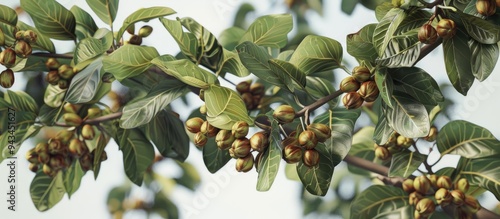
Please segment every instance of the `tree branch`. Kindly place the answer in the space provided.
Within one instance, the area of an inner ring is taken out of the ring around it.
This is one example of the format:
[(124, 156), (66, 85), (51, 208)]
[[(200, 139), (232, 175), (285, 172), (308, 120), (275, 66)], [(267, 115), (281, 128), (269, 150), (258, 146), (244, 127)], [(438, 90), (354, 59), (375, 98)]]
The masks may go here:
[(38, 53), (33, 53), (30, 55), (40, 57), (59, 58), (68, 59), (73, 59), (73, 54), (58, 54), (50, 53), (36, 52)]
[(419, 56), (414, 64), (415, 65), (417, 63), (427, 55), (440, 45), (441, 45), (442, 41), (443, 41), (442, 38), (437, 38), (439, 39), (435, 42), (431, 44), (428, 44), (423, 47), (422, 48), (420, 52)]
[(330, 101), (336, 98), (342, 94), (343, 93), (340, 89), (336, 91), (327, 96), (323, 97), (319, 99), (315, 102), (303, 108), (295, 114), (295, 118), (303, 116), (308, 111), (313, 111), (318, 108)]

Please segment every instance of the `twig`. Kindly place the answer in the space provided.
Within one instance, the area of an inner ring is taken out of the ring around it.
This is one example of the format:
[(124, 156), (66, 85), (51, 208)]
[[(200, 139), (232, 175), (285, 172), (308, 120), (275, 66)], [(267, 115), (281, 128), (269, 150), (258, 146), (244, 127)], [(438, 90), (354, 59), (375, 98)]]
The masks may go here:
[(307, 106), (306, 106), (295, 114), (295, 118), (303, 116), (307, 111), (313, 111), (318, 108), (330, 101), (341, 95), (343, 92), (340, 90), (338, 90), (327, 96), (323, 97), (319, 99), (315, 102)]
[(43, 57), (61, 58), (66, 59), (73, 59), (73, 54), (58, 54), (50, 53), (36, 52), (38, 53), (33, 53), (31, 54), (32, 56)]

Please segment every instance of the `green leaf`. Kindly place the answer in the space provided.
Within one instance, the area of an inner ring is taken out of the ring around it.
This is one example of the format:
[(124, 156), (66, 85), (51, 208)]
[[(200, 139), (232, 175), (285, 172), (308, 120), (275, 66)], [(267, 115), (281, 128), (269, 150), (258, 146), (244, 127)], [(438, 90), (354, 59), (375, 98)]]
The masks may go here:
[(189, 91), (188, 87), (183, 83), (176, 80), (162, 80), (157, 86), (153, 87), (149, 93), (145, 97), (141, 97), (133, 101), (126, 104), (122, 110), (123, 114), (121, 117), (120, 126), (122, 128), (128, 129), (133, 128), (149, 123), (158, 113), (164, 109), (174, 100), (185, 94)]
[(189, 32), (184, 32), (183, 27), (180, 21), (175, 20), (171, 20), (164, 18), (160, 18), (161, 22), (180, 47), (181, 52), (192, 61), (196, 61), (198, 57), (198, 40), (194, 34)]
[(51, 85), (49, 84), (46, 89), (45, 91), (44, 98), (44, 103), (48, 106), (54, 108), (60, 107), (62, 105), (65, 93), (66, 93), (66, 90), (60, 89), (58, 85)]
[(383, 55), (376, 59), (375, 63), (381, 66), (385, 66), (390, 68), (403, 67), (410, 67), (414, 66), (420, 55), (421, 46), (421, 42), (417, 39), (418, 28), (413, 31), (409, 31), (408, 33), (394, 37), (388, 43)]
[(296, 67), (296, 66), (289, 62), (276, 59), (269, 59), (269, 66), (274, 73), (279, 77), (281, 82), (286, 85), (286, 86), (292, 93), (295, 89), (304, 90), (306, 85), (306, 74)]
[(382, 19), (377, 25), (374, 30), (373, 39), (372, 41), (374, 46), (380, 57), (384, 54), (387, 47), (392, 37), (395, 33), (398, 27), (406, 17), (407, 13), (403, 10), (399, 8), (392, 8)]
[(159, 55), (157, 51), (154, 47), (143, 46), (139, 46), (128, 44), (121, 47), (108, 56), (104, 57), (103, 62), (103, 66), (106, 72), (112, 73), (116, 79), (120, 81), (126, 78), (136, 76), (142, 73), (148, 69), (151, 65), (151, 60), (158, 57)]
[(480, 158), (498, 154), (500, 153), (500, 142), (494, 137), (490, 131), (482, 127), (466, 121), (460, 120), (450, 122), (443, 127), (439, 132), (437, 140), (437, 146), (442, 156), (446, 154), (456, 154), (468, 158)]
[(170, 111), (161, 111), (148, 124), (141, 128), (142, 132), (153, 142), (158, 150), (162, 156), (167, 157), (173, 158), (182, 162), (186, 159), (189, 154), (189, 138), (185, 131), (184, 124), (179, 118)]
[(89, 102), (93, 99), (95, 95), (98, 90), (101, 79), (102, 72), (101, 70), (103, 66), (103, 60), (99, 58), (95, 60), (88, 66), (77, 74), (72, 78), (71, 82), (66, 94), (65, 101), (71, 103), (76, 104)]
[(497, 199), (500, 199), (500, 169), (500, 160), (496, 157), (484, 157), (486, 158), (473, 159), (469, 161), (459, 174), (467, 178), (471, 186), (478, 186), (482, 188), (486, 189), (493, 193)]
[[(29, 138), (34, 137), (39, 132), (42, 127), (38, 125), (34, 125), (36, 115), (32, 113), (20, 112), (16, 112), (16, 128), (14, 131), (14, 137), (15, 141), (12, 145), (12, 136), (10, 133), (6, 132), (0, 135), (0, 163), (7, 158), (16, 155), (22, 143)], [(9, 148), (13, 146), (15, 148)]]
[[(94, 179), (97, 179), (97, 177), (100, 171), (101, 163), (102, 162), (101, 157), (104, 152), (105, 147), (106, 147), (109, 142), (110, 138), (104, 133), (102, 133), (96, 137), (96, 146), (94, 150), (93, 151), (94, 155), (93, 166), (92, 164), (92, 169), (94, 173)], [(111, 131), (109, 130), (108, 130), (106, 131)]]
[(359, 0), (342, 0), (341, 6), (341, 10), (345, 13), (349, 15), (351, 15), (354, 10), (356, 6), (359, 2)]
[(79, 7), (75, 5), (69, 10), (73, 13), (76, 21), (75, 33), (80, 41), (81, 40), (93, 36), (96, 31), (98, 28), (96, 24), (91, 15), (84, 10)]
[[(357, 131), (353, 136), (352, 145), (349, 151), (349, 155), (355, 156), (372, 162), (375, 158), (374, 150), (373, 148), (374, 142), (373, 138), (372, 138), (374, 134), (375, 128), (371, 126), (366, 126)], [(369, 176), (371, 172), (368, 171), (362, 168), (357, 167), (352, 165), (348, 165), (348, 168), (351, 173)]]
[(422, 69), (415, 67), (409, 67), (411, 68), (403, 67), (405, 68), (390, 69), (389, 72), (390, 73), (394, 83), (394, 90), (401, 91), (408, 94), (421, 103), (425, 105), (436, 105), (440, 102), (444, 102), (444, 98), (437, 83), (434, 78)]
[(105, 23), (111, 26), (112, 25), (117, 13), (118, 8), (119, 0), (86, 0), (87, 3), (97, 16)]
[(395, 187), (391, 186), (379, 185), (373, 185), (368, 188), (356, 196), (356, 197), (351, 204), (350, 212), (351, 212), (350, 218), (356, 219), (359, 218), (377, 218), (382, 217), (386, 212), (390, 212), (404, 207), (409, 205), (408, 200), (408, 194), (400, 188)]
[(263, 47), (260, 47), (255, 44), (251, 42), (245, 42), (235, 47), (243, 64), (248, 70), (254, 74), (260, 79), (264, 80), (272, 84), (282, 87), (286, 88), (286, 86), (282, 84), (279, 77), (274, 73), (269, 65), (269, 60), (272, 58)]
[(17, 14), (16, 11), (9, 7), (5, 5), (0, 5), (0, 23), (3, 23), (14, 26), (17, 24), (18, 20)]
[(30, 192), (31, 198), (37, 210), (42, 212), (48, 210), (57, 204), (63, 197), (65, 193), (65, 189), (63, 181), (63, 175), (61, 171), (55, 176), (51, 177), (45, 174), (40, 170), (35, 176), (33, 180), (30, 185)]
[(425, 106), (419, 103), (409, 96), (398, 92), (394, 92), (392, 96), (392, 102), (393, 108), (386, 108), (386, 115), (388, 123), (395, 131), (404, 136), (408, 138), (414, 138), (427, 136), (429, 132), (430, 128), (430, 122), (427, 110), (426, 110)]
[(51, 126), (59, 119), (57, 118), (63, 115), (60, 112), (59, 108), (53, 108), (45, 104), (43, 105), (42, 105), (39, 112), (39, 116), (38, 118), (43, 125)]
[(47, 0), (43, 1), (33, 0), (20, 0), (21, 6), (31, 17), (36, 27), (41, 33), (51, 37), (51, 38), (59, 40), (75, 40), (76, 38), (75, 32), (76, 22), (74, 15), (68, 10), (55, 0)]
[(474, 78), (471, 67), (471, 52), (468, 45), (468, 35), (464, 33), (458, 28), (455, 36), (449, 39), (443, 41), (443, 45), (445, 65), (448, 76), (450, 81), (456, 90), (463, 95), (466, 95), (468, 90), (472, 86)]
[(243, 101), (240, 97), (238, 93), (228, 88), (215, 85), (211, 85), (208, 89), (205, 90), (205, 100), (207, 111), (207, 121), (212, 125), (220, 129), (230, 130), (234, 123), (241, 121), (246, 121), (249, 125), (253, 125), (253, 121), (248, 115), (246, 107)]
[(259, 165), (257, 183), (257, 191), (268, 191), (271, 187), (273, 183), (278, 172), (282, 156), (281, 153), (281, 146), (280, 131), (278, 122), (273, 119), (271, 113), (266, 114), (271, 121), (271, 132), (269, 136), (269, 145), (263, 154)]
[(378, 123), (376, 125), (374, 133), (373, 138), (376, 144), (383, 145), (387, 143), (394, 130), (389, 124), (387, 119), (385, 115), (387, 113), (385, 112), (383, 113), (379, 113)]
[(499, 46), (496, 44), (483, 44), (471, 39), (469, 41), (469, 45), (471, 52), (471, 62), (472, 72), (475, 78), (480, 81), (484, 81), (493, 71), (497, 63), (499, 56)]
[(239, 77), (244, 77), (249, 75), (251, 73), (245, 67), (241, 61), (239, 56), (237, 52), (226, 50), (228, 49), (223, 49), (223, 59), (221, 63), (222, 68), (221, 66), (220, 72), (222, 73), (226, 73), (227, 72), (235, 75)]
[(212, 84), (217, 84), (217, 77), (213, 74), (201, 68), (197, 65), (186, 59), (171, 61), (166, 61), (161, 57), (157, 57), (150, 62), (158, 67), (167, 74), (172, 76), (176, 78), (184, 83), (189, 85), (195, 87), (206, 89)]
[(230, 27), (230, 28), (223, 30), (220, 34), (218, 39), (220, 44), (226, 49), (229, 50), (234, 50), (237, 45), (238, 45), (240, 40), (243, 36), (245, 34), (245, 30), (241, 28), (237, 27)]
[[(40, 32), (39, 29), (33, 27), (19, 20), (17, 25), (20, 29), (25, 30), (30, 30), (34, 31), (37, 35), (37, 38), (36, 42), (29, 44), (31, 45), (33, 50), (39, 50), (46, 51), (51, 53), (55, 53), (57, 51), (56, 50), (53, 43), (50, 39), (51, 38), (48, 37), (52, 35), (47, 35)], [(28, 59), (32, 57), (28, 56)], [(44, 72), (46, 69), (45, 67)]]
[(9, 103), (10, 103), (15, 110), (18, 111), (30, 112), (36, 114), (38, 113), (38, 107), (36, 101), (28, 94), (23, 91), (15, 91), (7, 90), (7, 91), (4, 95), (4, 99)]
[(496, 25), (478, 17), (471, 15), (463, 13), (459, 13), (462, 22), (469, 36), (475, 40), (481, 43), (486, 44), (495, 44), (500, 41), (500, 26)]
[(432, 15), (430, 12), (423, 10), (410, 10), (408, 15), (401, 23), (398, 27), (396, 31), (397, 34), (404, 34), (412, 30), (417, 30), (429, 20)]
[(154, 157), (154, 148), (146, 137), (142, 133), (139, 129), (123, 129), (119, 128), (116, 134), (115, 140), (118, 144), (120, 149), (123, 153), (123, 160), (124, 164), (125, 172), (128, 178), (136, 185), (141, 186), (143, 179), (144, 174), (147, 168), (153, 163)]
[(92, 37), (88, 37), (80, 41), (77, 46), (74, 52), (74, 63), (77, 64), (81, 62), (95, 58), (102, 55), (106, 53), (107, 50), (102, 43), (101, 40)]
[(207, 143), (203, 148), (202, 150), (203, 154), (203, 160), (205, 165), (210, 173), (215, 173), (220, 169), (225, 166), (228, 161), (231, 160), (231, 157), (228, 150), (220, 150), (213, 139), (209, 139)]
[(156, 193), (154, 199), (154, 203), (152, 207), (153, 212), (154, 212), (159, 215), (163, 218), (170, 218), (175, 219), (179, 218), (179, 210), (175, 204), (162, 192), (161, 191)]
[(368, 24), (361, 29), (356, 33), (351, 34), (347, 35), (347, 52), (352, 56), (358, 59), (370, 61), (374, 61), (378, 56), (378, 54), (372, 42), (373, 36), (374, 31), (377, 25), (378, 24)]
[(401, 177), (406, 178), (412, 174), (413, 172), (417, 170), (420, 165), (427, 159), (427, 155), (419, 154), (421, 153), (405, 150), (404, 151), (393, 154), (389, 171), (389, 177)]
[(336, 40), (321, 36), (315, 36), (309, 35), (303, 39), (291, 57), (290, 62), (296, 66), (301, 70), (307, 75), (316, 72), (326, 71), (341, 67), (342, 65), (342, 57), (343, 53), (341, 44)]
[(157, 7), (142, 8), (129, 15), (124, 21), (121, 28), (120, 29), (117, 34), (117, 39), (123, 38), (122, 37), (123, 33), (127, 30), (129, 26), (141, 21), (146, 22), (152, 19), (158, 18), (170, 15), (176, 13), (175, 11), (170, 8), (157, 6)]
[(72, 194), (77, 191), (80, 186), (81, 181), (85, 173), (82, 168), (80, 164), (79, 160), (75, 160), (69, 167), (68, 169), (64, 170), (63, 175), (63, 180), (64, 186), (69, 198), (71, 198)]
[(333, 158), (331, 154), (323, 147), (325, 145), (322, 143), (318, 143), (316, 150), (319, 152), (319, 164), (313, 167), (308, 167), (301, 160), (297, 165), (297, 173), (302, 183), (305, 187), (308, 192), (314, 195), (325, 196), (330, 188), (330, 183), (333, 175), (334, 169), (334, 160), (338, 160), (340, 163), (340, 158)]
[(256, 45), (269, 47), (276, 48), (281, 48), (285, 46), (287, 42), (287, 34), (292, 30), (293, 26), (293, 19), (291, 14), (278, 14), (276, 15), (268, 15), (257, 18), (250, 26), (246, 32), (242, 37), (239, 42), (242, 43), (248, 41), (255, 43)]
[(393, 107), (391, 99), (391, 97), (393, 93), (394, 86), (393, 81), (389, 73), (388, 72), (387, 68), (377, 68), (375, 71), (375, 81), (379, 90), (379, 95), (383, 100), (385, 104), (392, 108)]

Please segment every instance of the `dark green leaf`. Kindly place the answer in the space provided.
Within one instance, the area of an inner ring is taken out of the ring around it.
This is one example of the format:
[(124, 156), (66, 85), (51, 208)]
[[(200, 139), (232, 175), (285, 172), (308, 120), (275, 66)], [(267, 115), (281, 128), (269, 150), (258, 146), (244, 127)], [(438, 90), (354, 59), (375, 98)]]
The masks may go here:
[(351, 15), (354, 10), (356, 6), (359, 2), (359, 0), (342, 0), (341, 6), (341, 10), (345, 13), (349, 15)]
[(500, 26), (496, 25), (478, 17), (469, 14), (459, 13), (460, 17), (469, 36), (470, 36), (475, 40), (481, 43), (486, 44), (496, 44), (500, 39)]
[(287, 42), (287, 34), (292, 30), (293, 26), (293, 19), (291, 14), (278, 14), (276, 15), (268, 15), (257, 18), (250, 26), (239, 42), (242, 43), (248, 41), (255, 43), (256, 45), (269, 47), (276, 48), (281, 48), (285, 46)]
[(170, 8), (157, 6), (157, 7), (142, 8), (129, 15), (124, 21), (121, 28), (119, 30), (117, 34), (117, 39), (123, 38), (122, 37), (123, 33), (128, 29), (128, 27), (136, 23), (137, 22), (142, 21), (146, 22), (150, 20), (155, 18), (159, 18), (170, 15), (176, 13), (175, 11)]
[(108, 49), (104, 47), (104, 46), (100, 40), (92, 37), (88, 37), (80, 41), (77, 46), (74, 52), (74, 63), (77, 64), (81, 62), (95, 58), (104, 54)]
[(445, 65), (448, 76), (450, 81), (456, 90), (462, 94), (462, 95), (466, 95), (468, 90), (472, 86), (474, 78), (471, 67), (471, 52), (468, 45), (468, 38), (467, 34), (463, 33), (458, 27), (457, 29), (456, 35), (450, 39), (443, 40), (443, 45)]
[(18, 20), (17, 14), (16, 11), (9, 7), (5, 5), (0, 5), (0, 23), (3, 23), (14, 26), (17, 24)]
[(7, 91), (4, 95), (4, 100), (11, 104), (13, 108), (17, 111), (21, 111), (30, 112), (36, 114), (38, 113), (38, 107), (36, 101), (28, 94), (23, 91), (15, 91), (7, 90)]
[(386, 212), (390, 212), (404, 207), (409, 205), (408, 202), (408, 194), (400, 188), (395, 187), (391, 186), (379, 185), (374, 185), (365, 190), (356, 196), (351, 205), (351, 213), (350, 218), (354, 219), (363, 218), (378, 218), (383, 216)]
[(162, 218), (174, 219), (178, 219), (179, 217), (179, 211), (176, 205), (170, 200), (165, 196), (164, 192), (159, 191), (161, 192), (156, 193), (154, 200), (154, 205), (153, 203), (152, 209), (155, 213), (159, 214)]
[(319, 152), (319, 164), (313, 167), (307, 167), (301, 160), (297, 165), (297, 172), (302, 183), (305, 187), (308, 192), (312, 194), (321, 196), (325, 196), (330, 188), (330, 184), (333, 174), (335, 165), (334, 164), (336, 159), (340, 163), (340, 157), (334, 158), (323, 146), (325, 145), (322, 143), (318, 143), (316, 150)]
[(235, 47), (243, 64), (247, 69), (261, 79), (278, 86), (286, 88), (286, 86), (282, 84), (278, 76), (274, 74), (272, 70), (269, 65), (269, 60), (272, 58), (263, 47), (260, 47), (255, 44), (251, 42), (245, 42)]
[(389, 11), (394, 7), (391, 2), (388, 2), (386, 1), (381, 4), (377, 6), (376, 5), (375, 11), (375, 15), (377, 20), (380, 22)]
[(374, 61), (378, 56), (377, 52), (373, 44), (372, 45), (373, 34), (377, 24), (369, 24), (365, 26), (360, 30), (356, 33), (351, 34), (347, 35), (347, 51), (350, 55), (355, 57), (355, 58), (363, 60)]
[(45, 91), (44, 98), (44, 103), (48, 106), (54, 108), (60, 107), (62, 105), (64, 96), (66, 92), (66, 90), (60, 89), (58, 85), (51, 85), (49, 84), (46, 89)]
[(229, 130), (232, 128), (233, 124), (239, 121), (246, 121), (249, 125), (253, 125), (253, 121), (248, 115), (247, 110), (245, 104), (241, 98), (238, 93), (228, 88), (215, 85), (211, 85), (209, 89), (205, 90), (205, 100), (207, 111), (207, 121), (212, 125), (220, 129), (224, 129)]
[(380, 145), (383, 145), (387, 143), (394, 130), (389, 124), (387, 119), (385, 115), (387, 113), (379, 113), (378, 123), (376, 125), (374, 133), (373, 138), (376, 143)]
[(33, 0), (20, 0), (21, 6), (31, 17), (38, 31), (54, 39), (63, 40), (75, 40), (76, 38), (75, 32), (76, 22), (74, 15), (68, 10), (55, 0), (47, 0), (43, 1)]
[(45, 104), (43, 105), (42, 105), (39, 112), (39, 116), (38, 118), (42, 124), (46, 125), (51, 126), (56, 122), (58, 118), (57, 119), (58, 114), (59, 116), (63, 115), (58, 111), (60, 111), (59, 108), (53, 108)]
[[(307, 83), (305, 88), (307, 93), (311, 94), (313, 97), (317, 98), (321, 98), (335, 92), (335, 89), (332, 84), (331, 81), (323, 78), (310, 76), (306, 76)], [(329, 106), (331, 107), (335, 107), (336, 106), (338, 102), (338, 98), (336, 98), (336, 99), (329, 102)]]
[(392, 78), (388, 72), (387, 68), (377, 68), (375, 71), (375, 81), (379, 90), (379, 95), (388, 106), (392, 108), (393, 107), (391, 99), (394, 87)]
[(469, 46), (471, 50), (471, 58), (472, 72), (475, 78), (480, 81), (484, 81), (492, 72), (496, 65), (499, 57), (499, 46), (496, 44), (482, 44), (474, 40), (469, 40)]
[(30, 192), (31, 198), (37, 210), (42, 212), (48, 210), (54, 206), (64, 197), (65, 191), (63, 180), (63, 175), (60, 170), (57, 175), (53, 177), (48, 176), (41, 171), (39, 171), (34, 178), (30, 185)]
[(109, 25), (112, 25), (117, 13), (119, 0), (86, 0), (87, 3), (97, 16), (105, 23)]
[[(97, 179), (98, 173), (99, 175), (102, 160), (101, 159), (102, 154), (105, 152), (104, 150), (107, 145), (108, 144), (110, 139), (105, 133), (102, 133), (96, 137), (96, 146), (93, 152), (94, 152), (94, 158), (93, 162), (92, 169), (94, 173), (94, 179)], [(106, 130), (109, 131), (111, 130)]]
[(291, 57), (290, 62), (296, 66), (301, 70), (307, 75), (316, 72), (326, 71), (341, 67), (342, 65), (342, 57), (343, 53), (341, 44), (337, 41), (326, 37), (309, 35), (303, 39)]
[(85, 174), (80, 164), (79, 160), (75, 160), (63, 173), (63, 180), (64, 186), (69, 198), (77, 191), (80, 186), (80, 185), (82, 178)]
[(430, 128), (430, 122), (427, 110), (426, 110), (425, 106), (419, 103), (409, 96), (398, 92), (394, 92), (391, 99), (393, 108), (386, 108), (386, 115), (388, 123), (395, 131), (404, 136), (410, 138), (414, 138), (427, 136), (429, 132)]
[(102, 72), (101, 70), (103, 66), (103, 60), (99, 58), (95, 60), (88, 66), (73, 77), (72, 79), (65, 98), (65, 101), (75, 104), (88, 102), (92, 100), (98, 90), (101, 79)]
[(374, 30), (373, 38), (372, 42), (379, 56), (383, 56), (388, 45), (392, 37), (395, 33), (398, 27), (405, 18), (406, 18), (407, 14), (405, 11), (399, 8), (392, 8), (383, 18)]
[(151, 60), (158, 57), (159, 55), (157, 51), (154, 47), (139, 46), (128, 44), (121, 47), (108, 56), (104, 57), (103, 62), (103, 66), (106, 72), (112, 73), (116, 79), (120, 81), (126, 78), (136, 76), (147, 70), (151, 65)]
[(401, 34), (403, 34), (409, 31), (417, 29), (417, 30), (424, 24), (429, 21), (429, 18), (433, 15), (429, 12), (424, 10), (410, 10), (410, 12), (408, 15), (402, 22), (398, 27), (396, 33)]
[(393, 37), (389, 41), (385, 50), (383, 54), (378, 58), (377, 58), (375, 63), (381, 66), (385, 66), (390, 68), (403, 67), (410, 67), (414, 65), (420, 56), (421, 44), (417, 37), (418, 29), (416, 29), (404, 34)]
[(95, 22), (90, 14), (76, 5), (74, 5), (70, 10), (73, 14), (75, 18), (76, 22), (75, 32), (79, 40), (82, 40), (89, 37), (93, 36), (95, 32), (98, 28)]
[(176, 78), (186, 84), (203, 89), (207, 89), (211, 84), (217, 84), (217, 77), (213, 74), (195, 64), (190, 61), (185, 59), (172, 61), (163, 60), (162, 56), (152, 60), (151, 63), (155, 65), (167, 74), (172, 76)]
[(301, 70), (291, 63), (277, 59), (269, 59), (269, 66), (273, 72), (277, 75), (281, 82), (286, 85), (286, 86), (292, 93), (296, 89), (303, 90), (306, 85), (306, 75)]
[(443, 102), (444, 98), (437, 83), (434, 78), (422, 69), (415, 67), (408, 68), (404, 68), (390, 69), (390, 73), (394, 83), (394, 90), (401, 91), (411, 96), (418, 101), (423, 104), (437, 105), (439, 102)]
[(220, 43), (225, 49), (229, 50), (233, 50), (238, 44), (240, 40), (243, 36), (245, 34), (245, 30), (242, 29), (238, 27), (230, 27), (230, 28), (223, 30), (220, 35), (218, 39)]
[(231, 160), (231, 157), (228, 150), (220, 150), (216, 144), (214, 139), (209, 139), (207, 143), (203, 148), (203, 160), (205, 165), (210, 173), (215, 173), (220, 169), (225, 166), (228, 161)]
[(271, 114), (268, 112), (268, 117), (271, 121), (271, 132), (269, 136), (269, 145), (262, 156), (261, 160), (259, 164), (257, 184), (257, 191), (268, 191), (271, 187), (273, 183), (278, 172), (281, 160), (281, 146), (280, 131), (278, 122), (273, 119)]
[(405, 150), (404, 151), (393, 154), (389, 171), (389, 177), (401, 177), (406, 178), (412, 174), (413, 172), (417, 170), (420, 165), (427, 159), (427, 155), (419, 154), (421, 153)]

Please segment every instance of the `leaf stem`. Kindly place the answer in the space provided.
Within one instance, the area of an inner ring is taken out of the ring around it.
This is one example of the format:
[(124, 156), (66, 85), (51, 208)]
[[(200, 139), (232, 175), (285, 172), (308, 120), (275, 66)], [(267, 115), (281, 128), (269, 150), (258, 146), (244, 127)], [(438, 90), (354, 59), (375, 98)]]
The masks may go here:
[(327, 96), (323, 97), (319, 99), (315, 102), (311, 104), (306, 106), (295, 114), (295, 118), (303, 116), (305, 113), (309, 111), (310, 112), (315, 110), (325, 104), (341, 95), (343, 92), (340, 90), (338, 90), (332, 93)]

